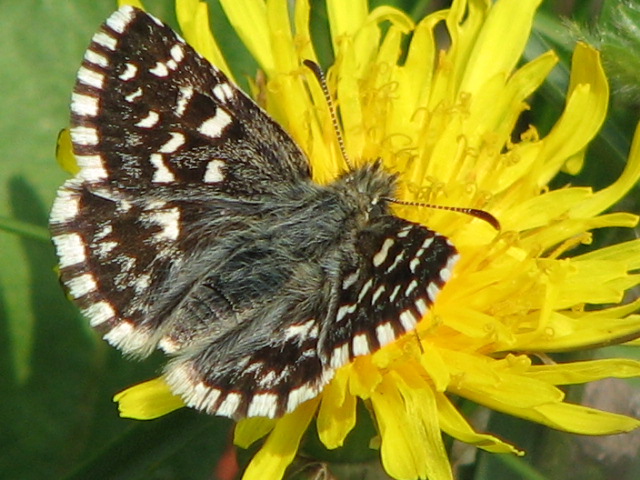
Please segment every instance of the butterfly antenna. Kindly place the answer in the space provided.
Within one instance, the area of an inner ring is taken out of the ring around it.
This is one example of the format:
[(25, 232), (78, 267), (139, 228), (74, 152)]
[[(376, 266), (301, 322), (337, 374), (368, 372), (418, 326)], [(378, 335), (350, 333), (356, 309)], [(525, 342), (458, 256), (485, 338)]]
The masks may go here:
[(324, 72), (318, 64), (311, 60), (306, 59), (302, 62), (306, 67), (310, 69), (316, 77), (320, 85), (327, 104), (329, 109), (332, 123), (339, 146), (343, 158), (350, 170), (353, 170), (353, 165), (348, 154), (347, 153), (341, 128), (338, 119), (335, 106), (329, 91)]
[(435, 209), (455, 212), (465, 214), (482, 220), (490, 224), (495, 229), (499, 231), (501, 230), (501, 226), (498, 220), (491, 214), (485, 210), (470, 208), (450, 206), (425, 203), (417, 202), (405, 201), (389, 197), (384, 197), (383, 200), (400, 205), (422, 207)]
[[(334, 103), (329, 91), (324, 73), (320, 66), (313, 61), (307, 59), (302, 62), (306, 67), (310, 69), (316, 77), (320, 85), (327, 104), (329, 109), (333, 126), (343, 158), (349, 169), (353, 170), (353, 165), (347, 153), (340, 125), (338, 119)], [(482, 220), (488, 223), (499, 232), (501, 229), (499, 221), (491, 214), (483, 210), (470, 208), (438, 205), (425, 203), (405, 201), (388, 197), (382, 198), (382, 200), (401, 205), (423, 207), (462, 213)]]

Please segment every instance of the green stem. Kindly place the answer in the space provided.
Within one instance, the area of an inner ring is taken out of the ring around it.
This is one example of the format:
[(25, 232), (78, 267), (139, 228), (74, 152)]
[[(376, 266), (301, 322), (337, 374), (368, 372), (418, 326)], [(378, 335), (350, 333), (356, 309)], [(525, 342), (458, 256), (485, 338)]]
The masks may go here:
[(527, 480), (549, 480), (549, 478), (539, 472), (521, 458), (514, 455), (504, 454), (500, 454), (493, 456), (496, 460), (504, 464), (508, 468), (514, 472), (518, 473), (520, 478)]
[(14, 233), (20, 236), (32, 239), (49, 243), (51, 242), (51, 237), (47, 229), (43, 227), (24, 222), (14, 219), (0, 216), (0, 230), (11, 233)]

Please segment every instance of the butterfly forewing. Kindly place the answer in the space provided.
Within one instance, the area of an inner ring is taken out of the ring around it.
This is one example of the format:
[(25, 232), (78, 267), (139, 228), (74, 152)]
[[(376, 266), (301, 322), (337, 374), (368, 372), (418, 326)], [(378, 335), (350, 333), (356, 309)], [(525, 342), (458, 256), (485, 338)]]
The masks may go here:
[(389, 214), (385, 199), (394, 195), (395, 178), (383, 171), (379, 162), (348, 172), (327, 187), (311, 183), (309, 162), (289, 135), (257, 105), (162, 22), (135, 8), (126, 6), (114, 13), (94, 36), (80, 68), (71, 103), (71, 136), (81, 172), (59, 189), (49, 223), (60, 260), (61, 279), (84, 314), (109, 342), (126, 352), (144, 357), (158, 347), (173, 356), (165, 371), (168, 384), (189, 405), (209, 413), (238, 418), (246, 416), (278, 417), (318, 394), (338, 369), (356, 356), (368, 354), (414, 328), (450, 275), (457, 253), (445, 237)]
[[(71, 117), (73, 147), (82, 172), (61, 189), (52, 212), (51, 226), (62, 261), (61, 277), (93, 325), (105, 333), (107, 339), (129, 353), (148, 354), (162, 336), (166, 321), (184, 291), (167, 287), (167, 278), (190, 288), (180, 273), (187, 259), (180, 252), (189, 251), (189, 258), (199, 257), (199, 246), (234, 228), (243, 228), (251, 206), (238, 205), (238, 200), (260, 198), (274, 193), (274, 185), (301, 182), (309, 177), (308, 162), (284, 131), (217, 69), (213, 67), (164, 24), (137, 9), (125, 7), (114, 13), (93, 38), (84, 58), (72, 98)], [(217, 205), (220, 212), (233, 193), (232, 204), (227, 209), (225, 222), (218, 217), (204, 225), (198, 219)]]
[[(123, 8), (112, 15), (94, 37), (85, 55), (72, 98), (71, 131), (74, 149), (86, 180), (92, 183), (109, 182), (125, 188), (189, 187), (242, 195), (272, 194), (274, 184), (293, 183), (309, 177), (308, 163), (289, 136), (222, 73), (191, 48), (176, 33), (153, 17), (133, 8)], [(258, 156), (261, 162), (251, 161)]]

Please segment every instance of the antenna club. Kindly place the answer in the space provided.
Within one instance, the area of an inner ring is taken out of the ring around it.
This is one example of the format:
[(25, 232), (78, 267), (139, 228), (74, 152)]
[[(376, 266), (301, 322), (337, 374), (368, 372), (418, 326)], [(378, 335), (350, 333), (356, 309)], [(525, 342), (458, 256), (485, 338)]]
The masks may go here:
[(388, 197), (384, 197), (383, 200), (400, 205), (420, 207), (449, 211), (460, 213), (474, 217), (489, 223), (496, 231), (501, 231), (501, 226), (497, 218), (487, 211), (479, 209), (453, 206), (440, 205), (417, 202), (407, 201), (400, 200)]

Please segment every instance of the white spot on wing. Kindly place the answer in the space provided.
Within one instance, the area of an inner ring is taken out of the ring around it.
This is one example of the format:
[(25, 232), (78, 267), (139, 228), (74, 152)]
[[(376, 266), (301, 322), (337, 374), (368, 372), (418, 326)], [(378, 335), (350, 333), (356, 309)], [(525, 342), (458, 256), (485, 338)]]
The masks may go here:
[(80, 275), (69, 280), (66, 284), (72, 297), (77, 299), (89, 293), (97, 290), (97, 284), (94, 276), (90, 273), (85, 273)]
[(229, 417), (232, 417), (236, 412), (240, 404), (242, 397), (239, 393), (230, 392), (222, 402), (217, 409), (217, 414)]
[(387, 288), (383, 285), (381, 285), (381, 286), (377, 288), (375, 292), (373, 293), (371, 301), (371, 304), (374, 305), (382, 294), (386, 289)]
[(158, 123), (159, 119), (159, 114), (152, 110), (148, 112), (147, 116), (143, 118), (135, 124), (137, 127), (146, 128), (152, 128)]
[(141, 96), (142, 96), (143, 93), (141, 88), (139, 86), (135, 91), (128, 95), (124, 97), (126, 101), (130, 103)]
[(186, 86), (180, 88), (177, 102), (176, 107), (176, 115), (181, 116), (184, 112), (189, 102), (193, 95), (194, 91), (192, 86)]
[(397, 295), (398, 294), (401, 287), (401, 285), (396, 285), (396, 286), (389, 297), (389, 302), (394, 302)]
[(151, 336), (149, 332), (135, 327), (135, 325), (128, 321), (124, 321), (116, 326), (103, 337), (106, 340), (112, 345), (119, 348), (128, 353), (143, 352), (152, 346), (149, 343), (151, 339)]
[(446, 265), (440, 272), (440, 276), (443, 282), (448, 282), (452, 275), (453, 268), (461, 256), (458, 254), (453, 254), (448, 260)]
[(410, 310), (404, 310), (399, 317), (401, 323), (405, 331), (409, 331), (415, 328), (417, 321), (415, 317)]
[(292, 390), (289, 394), (287, 402), (287, 412), (291, 412), (299, 405), (305, 401), (316, 396), (317, 392), (317, 388), (313, 388), (310, 384), (305, 384)]
[(150, 161), (156, 169), (154, 173), (152, 178), (152, 182), (159, 183), (169, 183), (175, 181), (175, 176), (168, 168), (165, 164), (162, 155), (157, 153), (150, 156)]
[(90, 63), (104, 68), (108, 67), (109, 63), (106, 57), (90, 49), (85, 52), (84, 60)]
[(73, 219), (78, 215), (80, 207), (80, 195), (74, 191), (69, 190), (65, 188), (63, 188), (58, 191), (57, 197), (52, 207), (51, 216), (51, 224), (64, 223)]
[(435, 301), (440, 291), (439, 287), (434, 283), (430, 283), (427, 288), (427, 292), (432, 303)]
[(189, 405), (210, 412), (213, 408), (218, 399), (222, 393), (220, 390), (206, 385), (202, 382), (199, 382), (196, 386), (198, 396), (193, 399), (197, 401)]
[(76, 93), (72, 94), (71, 110), (76, 114), (82, 116), (96, 116), (98, 112), (98, 98), (92, 96)]
[(151, 283), (151, 276), (148, 274), (142, 274), (136, 279), (134, 284), (133, 286), (135, 291), (139, 294), (143, 292), (148, 289)]
[(425, 315), (425, 314), (428, 310), (428, 306), (426, 301), (422, 298), (416, 300), (415, 305), (421, 317)]
[(314, 326), (316, 326), (316, 320), (312, 319), (300, 324), (292, 325), (286, 328), (284, 332), (285, 339), (289, 339), (294, 337), (298, 337), (302, 339), (308, 338), (311, 334)]
[(349, 354), (348, 349), (349, 345), (345, 343), (339, 347), (335, 348), (331, 355), (330, 362), (330, 366), (333, 368), (338, 368), (347, 363), (349, 359)]
[(118, 78), (124, 81), (127, 81), (131, 79), (135, 78), (138, 69), (137, 66), (131, 63), (126, 63), (125, 66), (126, 67), (125, 71), (121, 74), (120, 74)]
[(413, 280), (406, 289), (405, 294), (406, 297), (410, 296), (413, 291), (417, 288), (418, 284), (417, 280)]
[(359, 270), (357, 270), (351, 274), (347, 275), (344, 279), (342, 285), (343, 290), (347, 290), (348, 289), (355, 283), (358, 278), (359, 274)]
[(373, 258), (373, 265), (378, 268), (386, 259), (389, 250), (393, 245), (395, 243), (393, 239), (387, 238), (384, 242), (380, 250)]
[(376, 327), (376, 334), (381, 347), (395, 340), (395, 335), (392, 327), (389, 321), (381, 324)]
[(171, 136), (171, 139), (161, 146), (159, 150), (160, 153), (173, 153), (180, 147), (185, 143), (185, 137), (182, 133), (176, 132), (169, 132)]
[(278, 397), (275, 393), (260, 393), (254, 395), (248, 408), (247, 413), (247, 417), (254, 417), (259, 416), (273, 418), (276, 416)]
[(108, 224), (103, 226), (100, 230), (98, 230), (94, 236), (94, 241), (97, 241), (102, 240), (113, 233), (113, 229), (112, 225)]
[(78, 72), (78, 80), (86, 85), (99, 89), (102, 89), (104, 82), (104, 75), (100, 73), (88, 68), (84, 66), (81, 66)]
[(159, 237), (165, 239), (174, 241), (178, 238), (180, 231), (180, 212), (178, 207), (173, 207), (173, 208), (162, 211), (153, 212), (150, 216), (151, 220), (162, 227), (162, 231), (156, 234)]
[(117, 39), (110, 35), (104, 32), (99, 32), (92, 37), (92, 41), (101, 46), (109, 50), (115, 51), (117, 45)]
[(99, 155), (76, 155), (75, 157), (78, 165), (81, 169), (79, 177), (89, 182), (98, 181), (106, 179), (108, 175), (103, 165), (102, 157)]
[(258, 386), (261, 388), (271, 388), (274, 384), (277, 378), (277, 374), (274, 370), (270, 370), (265, 374), (258, 378)]
[(352, 351), (354, 356), (365, 355), (369, 353), (370, 351), (368, 340), (365, 334), (358, 334), (353, 338), (352, 345)]
[(232, 118), (223, 108), (218, 108), (214, 116), (204, 121), (198, 129), (200, 133), (211, 138), (219, 138), (226, 127), (232, 123)]
[(216, 183), (221, 182), (224, 178), (224, 174), (222, 168), (225, 164), (224, 160), (214, 159), (207, 164), (204, 177), (204, 182), (209, 183)]
[(398, 232), (397, 237), (400, 238), (406, 238), (409, 232), (413, 227), (410, 225), (404, 227)]
[(165, 64), (161, 62), (156, 62), (155, 66), (149, 70), (150, 73), (156, 76), (160, 77), (164, 77), (168, 76), (169, 72), (169, 70)]
[(158, 342), (158, 347), (164, 351), (165, 353), (170, 354), (177, 352), (180, 347), (181, 346), (170, 337), (164, 337)]
[(420, 263), (420, 259), (417, 257), (416, 257), (412, 259), (409, 264), (410, 271), (415, 274), (417, 268)]
[(52, 239), (56, 247), (60, 260), (60, 268), (65, 268), (82, 263), (86, 260), (85, 244), (84, 241), (80, 235), (76, 233), (71, 233), (54, 236)]
[(112, 251), (118, 246), (118, 242), (108, 241), (100, 242), (96, 250), (96, 254), (98, 258), (102, 259), (107, 258), (111, 251)]
[(420, 251), (419, 255), (421, 255), (423, 251), (424, 251), (431, 247), (432, 244), (434, 240), (433, 236), (425, 239), (420, 249)]
[(106, 20), (106, 24), (117, 33), (123, 33), (126, 27), (132, 20), (135, 12), (130, 6), (124, 6), (114, 13)]
[(395, 258), (392, 264), (386, 269), (385, 273), (389, 274), (391, 272), (398, 266), (403, 259), (405, 254), (405, 250), (402, 250)]
[(360, 303), (372, 287), (373, 283), (373, 279), (371, 278), (364, 284), (359, 294), (357, 299), (357, 303)]
[(99, 140), (97, 130), (91, 127), (77, 126), (71, 129), (71, 133), (73, 142), (79, 145), (86, 146), (94, 145), (98, 144)]
[(90, 324), (93, 328), (107, 321), (116, 317), (116, 313), (111, 304), (106, 301), (102, 301), (95, 303), (83, 310), (83, 314), (90, 320)]
[(227, 83), (220, 83), (213, 88), (212, 93), (220, 102), (225, 103), (231, 100), (234, 96), (234, 92), (231, 86)]
[(356, 311), (357, 305), (355, 304), (346, 304), (348, 305), (343, 305), (339, 308), (337, 313), (336, 316), (336, 322), (338, 322), (342, 321), (345, 316), (352, 313)]
[(180, 62), (184, 57), (184, 47), (180, 44), (175, 44), (170, 50), (170, 54), (174, 61), (176, 62)]

